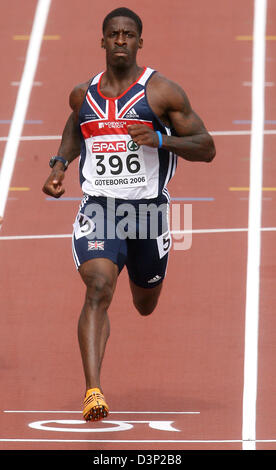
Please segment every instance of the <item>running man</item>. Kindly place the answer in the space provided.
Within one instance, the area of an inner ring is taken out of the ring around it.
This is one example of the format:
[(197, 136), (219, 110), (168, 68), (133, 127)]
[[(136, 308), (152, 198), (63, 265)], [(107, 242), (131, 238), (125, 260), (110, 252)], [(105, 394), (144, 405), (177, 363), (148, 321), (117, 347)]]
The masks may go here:
[[(166, 271), (170, 241), (169, 228), (158, 222), (156, 236), (137, 237), (141, 224), (148, 228), (147, 214), (142, 221), (134, 215), (126, 227), (108, 236), (107, 223), (119, 224), (125, 214), (125, 203), (134, 208), (136, 215), (141, 205), (153, 204), (166, 212), (169, 204), (169, 194), (166, 187), (176, 170), (177, 156), (190, 161), (211, 162), (215, 155), (215, 146), (200, 117), (193, 111), (188, 98), (180, 86), (148, 67), (140, 67), (136, 60), (138, 51), (143, 45), (141, 19), (132, 11), (126, 8), (118, 8), (107, 15), (103, 22), (103, 36), (101, 44), (106, 56), (106, 70), (74, 88), (70, 95), (70, 104), (72, 111), (65, 126), (58, 152), (50, 161), (51, 172), (43, 187), (45, 193), (56, 198), (61, 197), (64, 192), (64, 178), (68, 165), (79, 156), (80, 182), (84, 196), (74, 224), (72, 244), (75, 264), (86, 287), (86, 294), (78, 325), (78, 337), (86, 384), (83, 414), (85, 421), (102, 419), (107, 416), (109, 411), (100, 382), (101, 367), (109, 331), (108, 309), (111, 303), (119, 274), (125, 265), (127, 267), (134, 306), (142, 316), (151, 314), (157, 305)], [(100, 218), (95, 223), (94, 208), (102, 210)], [(100, 235), (97, 225), (105, 225)]]

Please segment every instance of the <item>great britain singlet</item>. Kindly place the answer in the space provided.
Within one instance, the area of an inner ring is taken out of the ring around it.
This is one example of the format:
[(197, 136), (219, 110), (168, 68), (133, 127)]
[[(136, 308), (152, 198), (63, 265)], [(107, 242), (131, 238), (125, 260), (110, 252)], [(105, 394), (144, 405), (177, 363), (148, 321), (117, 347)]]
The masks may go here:
[(126, 127), (133, 124), (145, 124), (155, 131), (159, 130), (163, 134), (171, 135), (171, 130), (163, 125), (151, 109), (147, 101), (146, 90), (147, 82), (155, 71), (145, 67), (139, 78), (126, 90), (119, 97), (113, 98), (105, 97), (100, 90), (101, 78), (104, 72), (97, 74), (91, 81), (85, 96), (79, 115), (79, 121), (81, 132), (81, 152), (79, 164), (80, 178), (80, 184), (84, 193), (93, 196), (101, 196), (131, 200), (148, 199), (153, 199), (163, 195), (169, 200), (169, 194), (166, 187), (176, 170), (177, 158), (175, 154), (164, 149), (154, 148), (147, 146), (138, 146), (131, 138)]

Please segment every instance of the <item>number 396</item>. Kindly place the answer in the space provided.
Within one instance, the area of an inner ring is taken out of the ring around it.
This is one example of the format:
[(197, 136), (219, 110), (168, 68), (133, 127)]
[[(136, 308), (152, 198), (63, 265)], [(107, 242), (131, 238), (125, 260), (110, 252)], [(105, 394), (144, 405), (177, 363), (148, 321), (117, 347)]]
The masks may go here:
[[(104, 175), (108, 169), (111, 175), (120, 175), (123, 171), (124, 161), (117, 155), (112, 155), (108, 158), (104, 155), (96, 155), (96, 171), (99, 176)], [(126, 158), (125, 162), (126, 168), (129, 173), (134, 174), (138, 173), (141, 167), (139, 160), (139, 156), (136, 154), (129, 154)]]

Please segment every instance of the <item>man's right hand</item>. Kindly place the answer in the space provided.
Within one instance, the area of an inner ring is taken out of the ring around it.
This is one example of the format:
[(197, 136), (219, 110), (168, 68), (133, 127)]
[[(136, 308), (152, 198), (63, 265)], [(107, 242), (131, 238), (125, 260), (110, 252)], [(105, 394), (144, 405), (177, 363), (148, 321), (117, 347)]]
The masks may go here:
[(64, 194), (65, 190), (63, 186), (64, 172), (64, 170), (54, 168), (49, 176), (46, 181), (42, 189), (44, 193), (55, 198), (59, 198), (60, 197)]

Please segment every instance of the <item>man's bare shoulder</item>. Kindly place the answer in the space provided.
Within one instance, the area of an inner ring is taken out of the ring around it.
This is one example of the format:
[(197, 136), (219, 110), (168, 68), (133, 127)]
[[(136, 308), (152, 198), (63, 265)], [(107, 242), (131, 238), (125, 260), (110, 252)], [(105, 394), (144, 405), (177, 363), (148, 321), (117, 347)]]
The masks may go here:
[(157, 71), (151, 78), (148, 83), (148, 87), (147, 92), (149, 101), (153, 108), (162, 110), (162, 114), (167, 112), (171, 110), (177, 111), (177, 110), (188, 113), (191, 111), (191, 108), (189, 100), (185, 92), (181, 86), (177, 83), (166, 77)]
[(82, 104), (83, 101), (88, 88), (90, 83), (90, 80), (86, 81), (88, 82), (81, 83), (75, 86), (71, 92), (69, 97), (69, 101), (70, 105), (73, 110), (73, 111), (78, 110)]
[(187, 96), (186, 95), (182, 87), (177, 83), (158, 72), (156, 72), (152, 77), (149, 82), (149, 86), (153, 88), (153, 87), (158, 89), (158, 92), (162, 91), (163, 92), (175, 95), (183, 96)]

